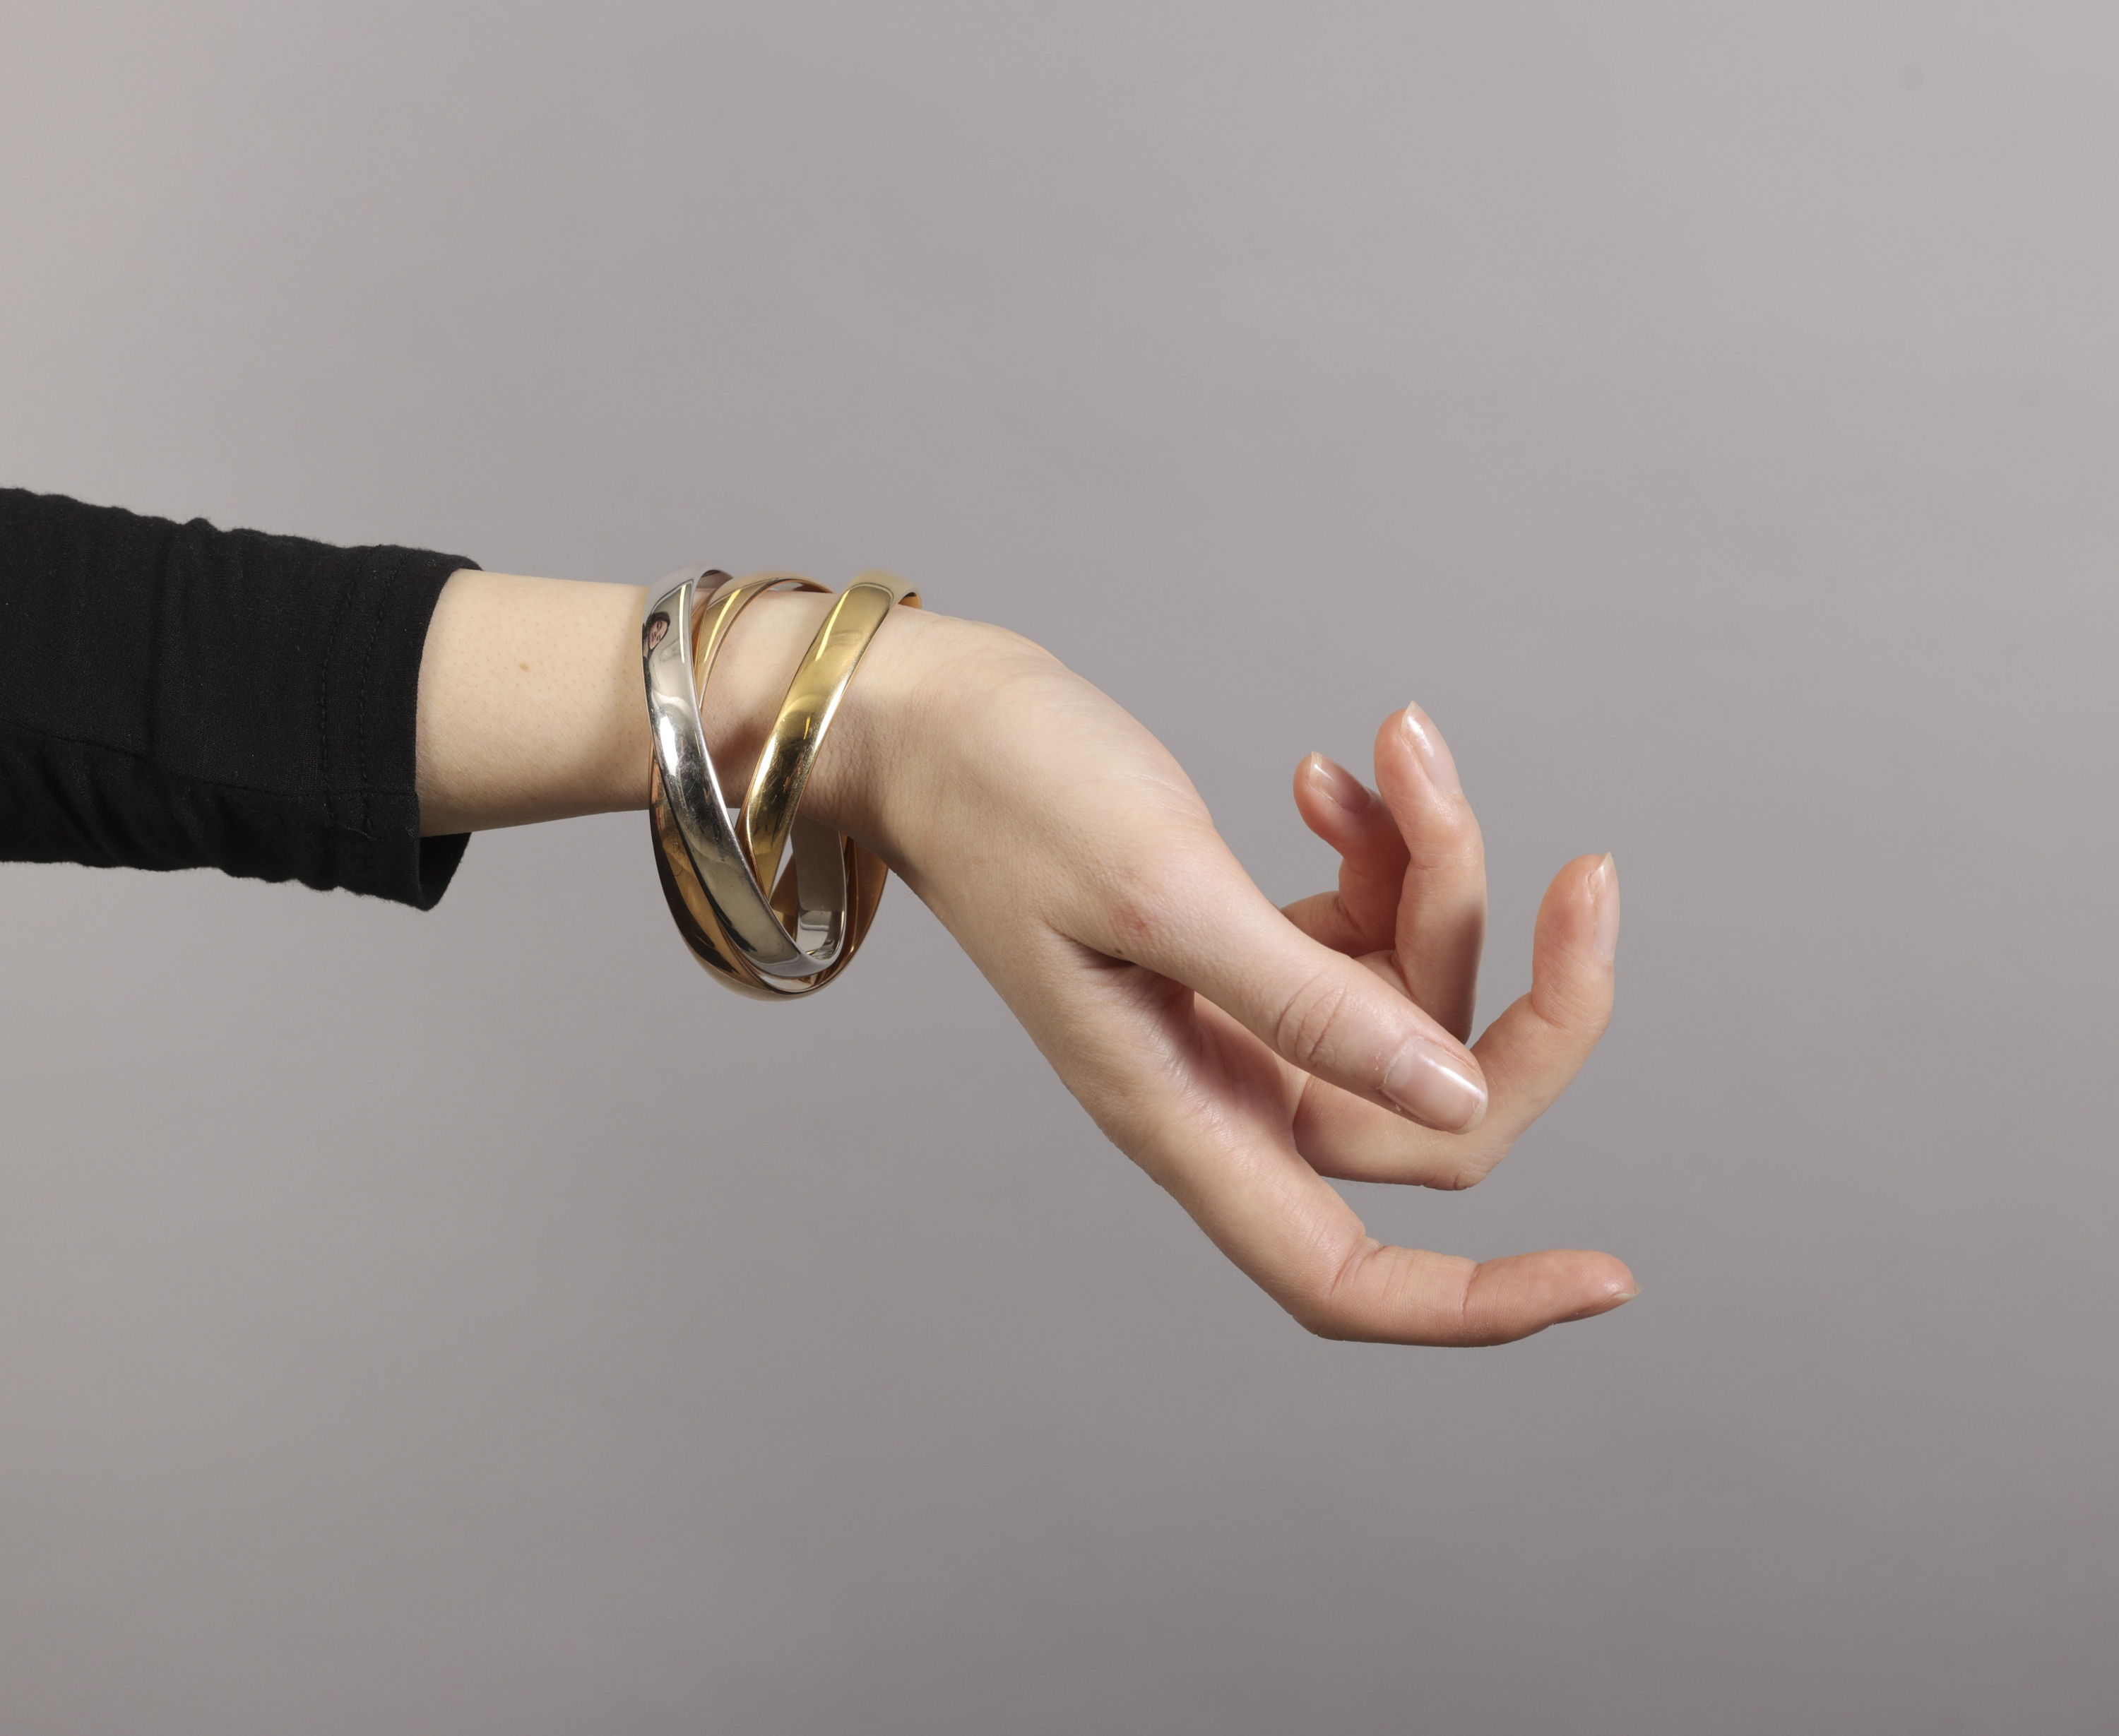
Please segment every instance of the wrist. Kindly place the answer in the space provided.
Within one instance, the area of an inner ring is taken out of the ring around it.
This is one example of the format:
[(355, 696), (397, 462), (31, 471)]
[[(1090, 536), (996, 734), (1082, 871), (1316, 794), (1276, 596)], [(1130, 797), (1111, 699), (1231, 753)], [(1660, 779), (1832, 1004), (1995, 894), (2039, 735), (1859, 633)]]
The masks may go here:
[(420, 673), (417, 724), (417, 787), (423, 833), (434, 835), (516, 825), (645, 804), (650, 738), (641, 692), (638, 628), (645, 595), (639, 588), (465, 570), (453, 575), (442, 590), (424, 642)]
[[(642, 589), (466, 570), (452, 576), (438, 600), (422, 655), (417, 731), (418, 786), (423, 832), (437, 835), (645, 807), (653, 752), (640, 663), (639, 626), (648, 595)], [(906, 720), (919, 694), (917, 647), (924, 631), (944, 624), (903, 608), (892, 612), (849, 683), (805, 790), (802, 812), (893, 857), (897, 842), (883, 796), (905, 758), (900, 745), (914, 736)], [(726, 794), (740, 800), (796, 668), (832, 601), (824, 594), (774, 590), (755, 598), (733, 624), (703, 697), (702, 719)]]
[(1004, 752), (1010, 703), (1027, 682), (1060, 667), (1048, 652), (1004, 628), (920, 609), (898, 608), (884, 621), (851, 680), (806, 790), (801, 811), (865, 845), (925, 899), (927, 868), (957, 857), (971, 842), (962, 830), (967, 816), (995, 798), (995, 756)]

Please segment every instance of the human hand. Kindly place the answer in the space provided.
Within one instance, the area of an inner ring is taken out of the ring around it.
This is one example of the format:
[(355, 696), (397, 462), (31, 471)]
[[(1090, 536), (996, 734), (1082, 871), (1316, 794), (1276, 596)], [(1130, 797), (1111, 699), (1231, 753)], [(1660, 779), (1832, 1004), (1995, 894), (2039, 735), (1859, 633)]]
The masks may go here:
[(1119, 706), (1032, 644), (979, 623), (908, 614), (893, 619), (852, 687), (862, 701), (820, 759), (806, 806), (875, 848), (950, 929), (1106, 1134), (1179, 1201), (1221, 1248), (1306, 1327), (1324, 1336), (1412, 1344), (1494, 1345), (1616, 1308), (1637, 1292), (1627, 1267), (1604, 1253), (1554, 1250), (1481, 1261), (1378, 1243), (1326, 1178), (1467, 1187), (1484, 1177), (1573, 1077), (1602, 1033), (1611, 1002), (1620, 895), (1610, 858), (1578, 858), (1555, 877), (1537, 919), (1532, 987), (1467, 1050), (1486, 899), (1480, 831), (1433, 725), (1414, 709), (1388, 719), (1376, 738), (1377, 795), (1315, 755), (1296, 774), (1298, 811), (1342, 857), (1339, 889), (1277, 911), (1241, 869), (1175, 760)]
[[(1328, 1336), (1435, 1345), (1499, 1343), (1614, 1308), (1635, 1293), (1628, 1269), (1606, 1254), (1553, 1250), (1478, 1262), (1375, 1243), (1326, 1178), (1466, 1187), (1486, 1175), (1578, 1071), (1608, 1018), (1620, 903), (1610, 859), (1579, 858), (1552, 882), (1537, 920), (1532, 988), (1467, 1049), (1486, 899), (1480, 834), (1431, 724), (1412, 711), (1387, 720), (1376, 744), (1380, 799), (1314, 755), (1297, 775), (1298, 810), (1342, 856), (1339, 891), (1276, 911), (1236, 862), (1175, 759), (1120, 707), (1036, 646), (996, 627), (897, 610), (865, 658), (816, 761), (802, 809), (875, 849), (947, 924), (1105, 1132), (1178, 1200), (1226, 1253), (1309, 1329)], [(439, 834), (644, 805), (651, 749), (638, 680), (638, 589), (464, 571), (444, 588), (424, 650), (418, 731), (422, 827)], [(702, 705), (712, 752), (740, 788), (828, 599), (769, 592), (738, 620)]]

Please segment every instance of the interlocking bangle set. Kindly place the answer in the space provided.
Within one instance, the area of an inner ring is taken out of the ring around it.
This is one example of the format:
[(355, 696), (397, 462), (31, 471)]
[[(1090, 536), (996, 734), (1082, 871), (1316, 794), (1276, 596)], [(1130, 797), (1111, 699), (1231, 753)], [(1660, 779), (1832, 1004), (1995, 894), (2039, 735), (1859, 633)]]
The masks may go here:
[(871, 925), (888, 873), (883, 863), (858, 843), (795, 812), (825, 734), (862, 655), (894, 605), (918, 606), (918, 596), (889, 573), (866, 572), (839, 594), (795, 672), (740, 808), (730, 804), (707, 746), (699, 706), (717, 655), (735, 620), (757, 595), (779, 586), (823, 592), (829, 588), (796, 575), (767, 572), (738, 581), (719, 571), (687, 568), (667, 579), (643, 622), (642, 650), (654, 748), (650, 808), (658, 873), (672, 916), (694, 956), (720, 980), (739, 992), (767, 1000), (810, 993), (832, 980), (848, 964)]

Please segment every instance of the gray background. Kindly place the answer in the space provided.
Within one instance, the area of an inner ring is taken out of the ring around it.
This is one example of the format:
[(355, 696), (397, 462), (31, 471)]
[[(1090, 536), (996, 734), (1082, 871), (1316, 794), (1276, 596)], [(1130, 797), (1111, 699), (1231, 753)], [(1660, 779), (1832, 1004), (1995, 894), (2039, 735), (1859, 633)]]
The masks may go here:
[(1479, 1254), (1557, 1244), (1610, 1248), (1646, 1285), (1620, 1316), (1482, 1354), (1328, 1345), (1294, 1329), (1094, 1132), (939, 927), (899, 887), (860, 969), (815, 1007), (764, 1010), (716, 992), (675, 940), (633, 815), (485, 837), (436, 914), (200, 876), (0, 871), (0, 1724), (9, 1734), (375, 1733), (2109, 1731), (2119, 1718), (2110, 1047), (2119, 21), (2107, 5), (23, 6), (0, 16), (0, 478), (180, 516), (463, 550), (490, 567), (643, 582), (684, 560), (916, 575), (938, 606), (1017, 627), (1105, 686), (1175, 749), (1269, 893), (1315, 890), (1330, 862), (1293, 819), (1288, 775), (1313, 747), (1358, 765), (1384, 712), (1416, 697), (1442, 722), (1487, 828), (1496, 908), (1486, 1009), (1519, 992), (1537, 894), (1569, 855), (1615, 850), (1627, 902), (1619, 1019), (1579, 1087), (1472, 1196), (1352, 1190), (1380, 1234)]

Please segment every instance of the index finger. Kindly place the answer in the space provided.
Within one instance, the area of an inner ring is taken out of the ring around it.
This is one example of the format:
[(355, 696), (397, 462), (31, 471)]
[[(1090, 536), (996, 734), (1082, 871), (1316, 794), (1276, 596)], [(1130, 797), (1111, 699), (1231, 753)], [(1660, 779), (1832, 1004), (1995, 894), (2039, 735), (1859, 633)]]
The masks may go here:
[(1437, 1129), (1458, 1132), (1475, 1125), (1487, 1107), (1486, 1086), (1472, 1053), (1428, 1013), (1355, 960), (1310, 937), (1268, 900), (1216, 834), (1203, 826), (1139, 846), (1137, 866), (1118, 890), (1092, 881), (1092, 896), (1079, 902), (1069, 931), (1078, 942), (1107, 956), (1127, 960), (1194, 988), (1296, 1067)]
[(1378, 1243), (1343, 1199), (1295, 1150), (1284, 1104), (1262, 1082), (1278, 1070), (1265, 1046), (1225, 1014), (1137, 966), (1102, 972), (1083, 985), (1090, 1003), (1066, 1021), (1071, 1054), (1053, 1058), (1106, 1132), (1180, 1203), (1223, 1252), (1310, 1331), (1324, 1337), (1411, 1345), (1477, 1345), (1513, 1341), (1557, 1323), (1607, 1312), (1637, 1294), (1630, 1271), (1611, 1255), (1557, 1249), (1482, 1261)]

